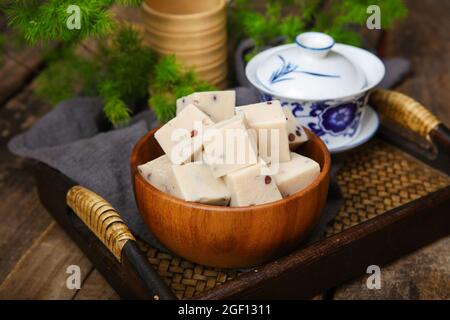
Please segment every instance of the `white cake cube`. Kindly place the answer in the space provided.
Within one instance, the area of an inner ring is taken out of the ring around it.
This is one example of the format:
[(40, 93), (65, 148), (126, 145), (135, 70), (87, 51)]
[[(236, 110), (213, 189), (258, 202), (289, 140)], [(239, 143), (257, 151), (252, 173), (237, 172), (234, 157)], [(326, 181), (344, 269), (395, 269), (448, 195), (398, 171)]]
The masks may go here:
[(286, 106), (287, 107), (283, 107), (283, 110), (285, 114), (287, 122), (287, 131), (290, 150), (294, 150), (299, 146), (308, 140), (308, 139), (307, 135), (302, 126), (298, 123), (293, 114), (290, 108)]
[(311, 159), (292, 152), (291, 155), (291, 160), (287, 162), (279, 163), (278, 173), (274, 175), (277, 185), (283, 197), (286, 197), (307, 187), (310, 183), (314, 181), (320, 173), (320, 167), (318, 163)]
[(214, 121), (217, 122), (225, 120), (232, 117), (235, 113), (236, 95), (234, 90), (229, 90), (227, 91), (218, 91), (202, 92), (194, 93), (188, 96), (178, 99), (176, 103), (177, 109), (177, 114), (183, 110), (187, 105), (192, 104), (196, 106), (206, 114)]
[(197, 202), (206, 204), (227, 206), (229, 202), (231, 195), (222, 179), (214, 177), (208, 165), (198, 162), (194, 162), (182, 165), (173, 165), (172, 167), (175, 179), (176, 182), (180, 191), (180, 198), (189, 202)]
[(173, 164), (181, 164), (190, 162), (201, 154), (202, 146), (202, 137), (204, 129), (214, 124), (214, 122), (204, 113), (191, 103), (183, 109), (177, 116), (168, 122), (155, 133), (155, 137), (158, 142)]
[[(279, 101), (275, 100), (251, 105), (237, 107), (236, 110), (237, 113), (243, 112), (249, 127), (257, 131), (257, 136), (259, 155), (265, 160), (271, 162), (282, 162), (290, 160), (290, 152), (287, 131), (287, 120)], [(272, 154), (273, 152), (277, 152), (278, 149), (278, 154)]]
[(249, 206), (267, 203), (282, 199), (280, 192), (277, 187), (274, 179), (275, 178), (265, 173), (269, 170), (263, 161), (259, 161), (257, 164), (237, 170), (225, 176), (224, 180), (231, 193), (231, 199), (230, 206), (238, 207), (243, 206)]
[(204, 134), (204, 149), (203, 160), (210, 165), (212, 172), (215, 177), (221, 177), (229, 173), (244, 167), (257, 163), (257, 148), (256, 143), (249, 134), (245, 122), (244, 114), (241, 114), (224, 121), (217, 123), (206, 130)]
[(138, 166), (138, 171), (144, 179), (160, 191), (168, 193), (176, 197), (180, 197), (180, 191), (176, 182), (172, 169), (172, 164), (167, 155), (164, 155), (142, 165)]

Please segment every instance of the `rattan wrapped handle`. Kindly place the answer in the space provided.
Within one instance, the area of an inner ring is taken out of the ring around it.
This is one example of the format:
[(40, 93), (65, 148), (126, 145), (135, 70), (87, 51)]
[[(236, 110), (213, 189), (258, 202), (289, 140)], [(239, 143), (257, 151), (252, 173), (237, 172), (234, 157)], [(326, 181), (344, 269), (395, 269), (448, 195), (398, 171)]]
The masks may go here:
[(128, 240), (136, 240), (116, 210), (104, 199), (93, 192), (81, 186), (74, 186), (67, 192), (66, 201), (68, 205), (89, 228), (103, 243), (108, 248), (118, 261), (122, 261), (122, 249)]
[(431, 142), (430, 133), (441, 123), (428, 109), (418, 102), (410, 97), (398, 92), (380, 89), (372, 91), (370, 98), (370, 104), (375, 107), (382, 118), (386, 118), (399, 124), (416, 133)]

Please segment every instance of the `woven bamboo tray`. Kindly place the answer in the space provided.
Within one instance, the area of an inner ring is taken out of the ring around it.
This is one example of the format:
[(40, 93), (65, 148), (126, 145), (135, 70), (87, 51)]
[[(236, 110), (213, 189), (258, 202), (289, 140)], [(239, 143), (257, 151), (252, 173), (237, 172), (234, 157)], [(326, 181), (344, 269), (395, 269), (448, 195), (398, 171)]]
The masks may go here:
[[(382, 265), (445, 235), (450, 234), (450, 192), (449, 161), (450, 147), (448, 130), (422, 106), (405, 96), (385, 91), (377, 91), (372, 97), (371, 103), (379, 110), (383, 120), (383, 128), (373, 140), (363, 146), (332, 160), (343, 164), (336, 177), (343, 196), (344, 203), (335, 219), (327, 227), (326, 232), (321, 240), (266, 265), (248, 270), (221, 269), (202, 266), (157, 250), (139, 239), (135, 240), (120, 220), (114, 217), (114, 223), (104, 225), (104, 234), (101, 227), (110, 216), (96, 221), (97, 228), (93, 227), (92, 206), (102, 199), (85, 197), (81, 188), (71, 189), (74, 184), (61, 174), (42, 164), (38, 164), (35, 169), (40, 199), (46, 208), (78, 244), (109, 282), (123, 298), (146, 298), (153, 299), (176, 298), (180, 299), (269, 298), (307, 298), (363, 273), (369, 264)], [(392, 130), (397, 130), (393, 122), (405, 124), (409, 132), (404, 130), (405, 135), (423, 141), (410, 143)], [(68, 203), (80, 217), (81, 221), (66, 204), (66, 194), (71, 188)], [(106, 236), (106, 230), (120, 230), (115, 242), (112, 231)], [(104, 210), (110, 212), (112, 207)], [(78, 197), (78, 202), (72, 199)]]

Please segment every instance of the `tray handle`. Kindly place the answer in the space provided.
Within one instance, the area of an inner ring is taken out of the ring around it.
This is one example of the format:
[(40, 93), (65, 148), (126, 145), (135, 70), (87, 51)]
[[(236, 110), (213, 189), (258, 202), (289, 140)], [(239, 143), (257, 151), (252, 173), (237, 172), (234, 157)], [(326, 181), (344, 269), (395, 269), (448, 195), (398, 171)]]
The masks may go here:
[(116, 210), (105, 200), (92, 191), (80, 186), (73, 186), (68, 192), (66, 198), (67, 204), (86, 225), (102, 242), (106, 246), (120, 263), (122, 260), (122, 250), (128, 240), (136, 240)]
[(77, 185), (70, 188), (66, 195), (66, 203), (84, 223), (109, 250), (120, 263), (124, 263), (121, 258), (126, 256), (126, 261), (131, 265), (146, 285), (149, 297), (154, 300), (167, 299), (176, 299), (176, 297), (163, 280), (155, 271), (149, 263), (138, 247), (136, 240), (129, 229), (116, 210), (105, 200), (95, 193), (81, 186)]
[(422, 137), (431, 142), (433, 142), (431, 136), (431, 132), (437, 129), (441, 123), (436, 116), (432, 113), (424, 106), (412, 98), (404, 94), (393, 91), (381, 89), (375, 89), (370, 96), (370, 104), (376, 108), (381, 117), (386, 118), (418, 134)]

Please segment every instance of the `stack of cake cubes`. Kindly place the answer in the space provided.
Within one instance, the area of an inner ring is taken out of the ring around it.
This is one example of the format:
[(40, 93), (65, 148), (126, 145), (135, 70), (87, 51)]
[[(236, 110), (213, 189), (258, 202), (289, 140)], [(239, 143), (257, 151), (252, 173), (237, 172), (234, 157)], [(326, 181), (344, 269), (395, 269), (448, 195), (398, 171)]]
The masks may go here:
[(298, 146), (307, 141), (307, 135), (295, 119), (289, 107), (282, 107), (277, 100), (236, 107), (235, 91), (197, 92), (177, 100), (177, 115), (163, 126), (155, 133), (155, 137), (165, 154), (160, 157), (138, 167), (139, 172), (146, 181), (161, 191), (186, 201), (214, 205), (239, 207), (257, 205), (279, 200), (307, 187), (320, 174), (320, 166), (313, 160), (293, 152)]

